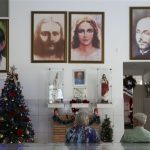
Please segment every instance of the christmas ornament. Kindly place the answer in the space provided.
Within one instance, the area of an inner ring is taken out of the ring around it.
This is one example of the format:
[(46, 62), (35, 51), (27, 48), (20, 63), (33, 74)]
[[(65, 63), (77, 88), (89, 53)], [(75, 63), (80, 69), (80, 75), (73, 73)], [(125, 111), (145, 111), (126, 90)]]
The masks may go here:
[(14, 74), (16, 69), (17, 69), (14, 65), (12, 66), (10, 66), (10, 74)]
[(132, 75), (128, 75), (130, 76), (126, 76), (123, 80), (123, 83), (124, 87), (128, 89), (129, 90), (133, 89), (136, 85), (136, 81), (133, 77)]
[(4, 100), (7, 101), (9, 99), (6, 97), (4, 97)]
[(26, 107), (24, 100), (24, 96), (22, 95), (22, 91), (18, 85), (18, 74), (15, 73), (15, 68), (14, 66), (11, 70), (11, 72), (7, 73), (7, 78), (4, 85), (4, 88), (2, 89), (0, 103), (0, 131), (2, 131), (4, 132), (0, 133), (0, 143), (20, 143), (28, 141), (33, 142), (35, 141), (33, 139), (34, 135), (34, 131), (33, 131), (31, 122), (29, 116), (29, 111)]
[(29, 134), (29, 130), (26, 130), (26, 134)]
[(5, 136), (3, 134), (0, 134), (0, 139), (1, 139)]
[(18, 136), (22, 136), (23, 134), (23, 130), (21, 129), (17, 129), (16, 133), (17, 133)]
[(15, 97), (16, 95), (15, 91), (13, 89), (11, 92), (10, 90), (9, 96), (11, 97)]
[(4, 118), (2, 117), (0, 117), (0, 122), (4, 121)]

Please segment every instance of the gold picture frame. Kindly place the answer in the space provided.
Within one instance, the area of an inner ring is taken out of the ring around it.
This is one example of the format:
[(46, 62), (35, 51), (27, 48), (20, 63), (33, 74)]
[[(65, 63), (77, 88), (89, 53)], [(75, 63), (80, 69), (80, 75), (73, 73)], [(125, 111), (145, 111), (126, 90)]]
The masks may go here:
[(32, 11), (31, 14), (31, 62), (34, 63), (63, 63), (67, 62), (67, 49), (66, 45), (67, 39), (67, 25), (66, 21), (67, 17), (67, 13), (62, 11)]
[(0, 49), (1, 47), (0, 52), (0, 73), (3, 73), (8, 72), (9, 68), (9, 20), (7, 19), (0, 19), (0, 44), (1, 46)]
[(104, 63), (104, 12), (69, 12), (69, 59), (68, 57), (69, 63)]

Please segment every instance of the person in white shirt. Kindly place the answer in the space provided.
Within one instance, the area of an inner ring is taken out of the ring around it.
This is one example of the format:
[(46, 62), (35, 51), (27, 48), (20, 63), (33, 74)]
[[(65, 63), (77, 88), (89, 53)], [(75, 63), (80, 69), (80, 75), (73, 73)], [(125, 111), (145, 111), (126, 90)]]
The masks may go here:
[(134, 128), (132, 129), (130, 129), (126, 131), (125, 132), (121, 139), (121, 142), (126, 143), (142, 142), (150, 142), (150, 132), (148, 130), (144, 129), (144, 126), (147, 120), (147, 116), (143, 113), (135, 113), (133, 116), (133, 122)]

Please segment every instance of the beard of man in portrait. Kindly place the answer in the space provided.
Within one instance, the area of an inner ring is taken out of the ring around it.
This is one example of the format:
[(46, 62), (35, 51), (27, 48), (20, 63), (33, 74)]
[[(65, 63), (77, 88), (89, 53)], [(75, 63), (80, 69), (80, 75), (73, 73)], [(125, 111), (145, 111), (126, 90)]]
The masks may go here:
[(63, 32), (61, 24), (58, 22), (56, 22), (49, 18), (50, 19), (42, 19), (39, 23), (35, 31), (34, 38), (34, 55), (40, 60), (63, 60), (64, 58), (64, 45)]

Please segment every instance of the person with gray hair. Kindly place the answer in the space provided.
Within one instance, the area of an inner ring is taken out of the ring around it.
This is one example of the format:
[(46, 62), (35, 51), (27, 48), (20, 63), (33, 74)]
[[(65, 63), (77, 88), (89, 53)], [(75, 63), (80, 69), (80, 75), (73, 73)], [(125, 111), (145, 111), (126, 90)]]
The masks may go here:
[(76, 115), (75, 120), (75, 125), (67, 131), (66, 137), (66, 141), (64, 142), (69, 143), (96, 143), (100, 142), (100, 136), (95, 129), (89, 126), (89, 117), (87, 113), (85, 112), (80, 112)]
[(135, 113), (133, 116), (133, 122), (134, 128), (125, 132), (121, 139), (121, 142), (127, 142), (131, 143), (136, 142), (150, 142), (150, 132), (148, 130), (144, 129), (144, 126), (147, 120), (147, 115), (146, 115), (143, 113)]

